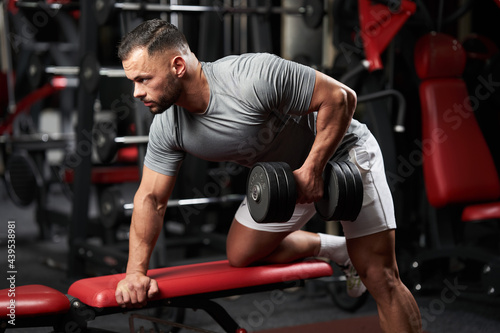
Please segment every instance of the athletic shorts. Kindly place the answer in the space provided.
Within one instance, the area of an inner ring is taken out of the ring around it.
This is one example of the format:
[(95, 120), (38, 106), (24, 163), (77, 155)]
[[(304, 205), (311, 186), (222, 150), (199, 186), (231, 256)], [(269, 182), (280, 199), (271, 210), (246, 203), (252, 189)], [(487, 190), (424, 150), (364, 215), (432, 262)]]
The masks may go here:
[[(364, 236), (391, 229), (395, 229), (396, 225), (392, 195), (388, 185), (385, 173), (383, 158), (379, 145), (375, 138), (370, 133), (370, 137), (363, 143), (357, 144), (349, 151), (349, 160), (357, 166), (361, 173), (363, 181), (364, 194), (362, 208), (356, 220), (354, 221), (340, 221), (343, 227), (344, 235), (348, 238), (355, 238)], [(241, 224), (249, 228), (256, 230), (272, 232), (289, 232), (301, 229), (316, 213), (314, 204), (297, 204), (292, 217), (288, 222), (274, 223), (258, 223), (253, 220), (248, 209), (246, 197), (235, 214), (235, 219)]]

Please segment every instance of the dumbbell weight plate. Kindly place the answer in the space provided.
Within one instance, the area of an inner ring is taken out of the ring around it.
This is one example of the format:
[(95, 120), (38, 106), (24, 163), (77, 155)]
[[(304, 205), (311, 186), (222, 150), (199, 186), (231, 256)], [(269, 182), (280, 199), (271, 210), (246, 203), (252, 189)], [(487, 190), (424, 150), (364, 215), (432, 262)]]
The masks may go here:
[(329, 220), (340, 221), (344, 213), (346, 204), (347, 192), (347, 186), (345, 176), (343, 171), (340, 167), (337, 161), (331, 161), (328, 163), (332, 163), (333, 171), (336, 174), (338, 181), (337, 193), (338, 197), (338, 202), (337, 207)]
[(271, 214), (265, 219), (270, 222), (278, 222), (283, 221), (283, 207), (286, 200), (286, 196), (288, 191), (287, 186), (287, 182), (284, 174), (281, 168), (275, 162), (266, 163), (272, 173), (273, 172), (276, 178), (276, 191), (277, 189), (276, 205), (270, 210)]
[(324, 193), (323, 198), (319, 201), (315, 203), (315, 208), (318, 214), (322, 219), (327, 221), (331, 219), (335, 212), (338, 206), (339, 192), (338, 193), (339, 181), (338, 176), (333, 167), (332, 163), (328, 162), (326, 166), (323, 175), (324, 183)]
[(356, 186), (354, 176), (351, 170), (344, 161), (339, 161), (338, 164), (342, 171), (344, 175), (346, 182), (346, 197), (345, 204), (342, 216), (341, 215), (340, 220), (345, 221), (351, 220), (351, 218), (353, 215), (354, 203)]
[(307, 10), (303, 15), (304, 22), (309, 28), (314, 29), (320, 27), (323, 21), (323, 18), (325, 14), (324, 9), (324, 4), (322, 0), (304, 0), (303, 7)]
[(276, 215), (274, 211), (277, 207), (278, 189), (277, 179), (274, 170), (270, 168), (268, 164), (264, 163), (257, 163), (252, 168), (249, 174), (247, 185), (247, 200), (249, 207), (250, 214), (255, 221), (259, 223), (263, 223), (272, 222), (272, 218)]
[(295, 181), (292, 170), (288, 164), (283, 162), (273, 162), (272, 165), (276, 172), (278, 180), (278, 187), (280, 191), (279, 208), (279, 215), (276, 219), (276, 222), (285, 222), (289, 220), (292, 216), (294, 211), (297, 198), (296, 188)]
[(43, 186), (44, 182), (43, 177), (33, 159), (26, 151), (19, 151), (10, 156), (7, 161), (4, 176), (8, 194), (15, 204), (22, 207), (30, 205), (39, 196), (39, 191)]
[(117, 133), (116, 124), (112, 122), (100, 122), (96, 124), (93, 133), (93, 139), (95, 144), (96, 150), (97, 155), (101, 163), (110, 163), (114, 158), (118, 150), (118, 146), (115, 141), (115, 137), (117, 137)]
[(345, 163), (350, 169), (355, 181), (355, 188), (353, 202), (353, 207), (352, 214), (348, 220), (351, 221), (355, 221), (361, 210), (364, 196), (363, 183), (361, 174), (358, 168), (351, 162), (347, 161), (343, 163)]
[(110, 187), (103, 190), (100, 196), (100, 220), (102, 225), (106, 228), (110, 229), (119, 224), (125, 219), (125, 213), (123, 207), (125, 203), (122, 193), (117, 187)]
[(88, 53), (83, 57), (80, 68), (79, 75), (79, 79), (88, 93), (92, 93), (96, 91), (99, 85), (100, 79), (100, 65), (96, 57), (93, 53)]
[(43, 69), (42, 64), (38, 56), (34, 53), (30, 55), (28, 65), (28, 81), (32, 89), (34, 89), (38, 88), (43, 80), (44, 72), (43, 74), (44, 67)]

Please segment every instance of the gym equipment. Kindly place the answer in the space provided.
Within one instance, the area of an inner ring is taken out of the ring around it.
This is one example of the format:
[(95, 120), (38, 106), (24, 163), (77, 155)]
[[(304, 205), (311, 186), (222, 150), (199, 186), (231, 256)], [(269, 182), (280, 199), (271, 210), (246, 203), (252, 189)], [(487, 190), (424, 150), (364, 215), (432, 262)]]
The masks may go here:
[(33, 9), (44, 8), (55, 10), (78, 10), (79, 6), (78, 2), (64, 1), (60, 1), (59, 3), (46, 1), (47, 2), (34, 2), (22, 1), (18, 0), (14, 1), (14, 5), (19, 8)]
[[(247, 198), (250, 212), (255, 221), (259, 223), (282, 222), (288, 221), (293, 214), (297, 197), (295, 180), (291, 169), (285, 162), (262, 162), (254, 165), (249, 174), (247, 184)], [(318, 214), (324, 221), (335, 220), (355, 221), (361, 209), (363, 198), (363, 186), (360, 172), (352, 162), (331, 160), (326, 165), (323, 176), (325, 182), (324, 195), (322, 199), (314, 204)]]
[[(155, 269), (150, 270), (147, 274), (158, 281), (159, 294), (147, 304), (149, 308), (169, 307), (203, 309), (220, 325), (225, 332), (243, 333), (247, 330), (239, 326), (224, 308), (213, 300), (222, 297), (301, 286), (307, 280), (331, 276), (333, 272), (331, 265), (321, 260), (308, 260), (286, 264), (275, 264), (237, 268), (230, 266), (227, 260), (217, 261)], [(12, 295), (7, 288), (0, 291), (0, 332), (4, 332), (6, 328), (15, 328), (52, 326), (56, 332), (85, 331), (88, 322), (96, 317), (136, 310), (120, 308), (117, 303), (114, 295), (117, 284), (126, 274), (115, 274), (78, 280), (71, 285), (66, 294), (47, 286), (39, 285), (15, 286), (15, 322), (10, 321)], [(173, 326), (186, 327), (177, 323), (169, 323)], [(203, 331), (195, 327), (187, 328), (197, 331)]]
[(416, 5), (413, 1), (404, 0), (400, 1), (399, 10), (396, 12), (389, 11), (387, 6), (369, 1), (360, 0), (358, 3), (360, 13), (359, 17), (361, 28), (361, 32), (360, 36), (363, 42), (364, 49), (369, 65), (369, 71), (379, 70), (383, 68), (381, 57), (382, 53), (396, 34), (405, 23), (416, 11)]
[(269, 162), (265, 163), (257, 163), (251, 170), (248, 178), (247, 193), (249, 209), (254, 220), (260, 223), (273, 222), (283, 222), (290, 219), (294, 211), (296, 199), (296, 190), (294, 177), (291, 169), (286, 163), (278, 162)]
[[(110, 187), (103, 190), (100, 197), (100, 219), (103, 225), (107, 228), (111, 228), (130, 218), (133, 212), (134, 204), (126, 201), (120, 189), (116, 187)], [(241, 202), (245, 197), (245, 195), (232, 194), (216, 197), (195, 198), (189, 199), (170, 199), (167, 204), (168, 208), (188, 206), (206, 205), (235, 202)]]
[(126, 77), (123, 69), (119, 68), (101, 68), (97, 59), (93, 53), (87, 53), (83, 58), (80, 66), (48, 66), (44, 68), (38, 56), (34, 55), (30, 56), (28, 68), (28, 80), (31, 86), (35, 88), (41, 84), (45, 75), (63, 76), (65, 77), (76, 76), (80, 79), (87, 91), (92, 92), (98, 88), (99, 80), (100, 76), (104, 76), (112, 78), (121, 78)]
[(118, 151), (121, 146), (128, 145), (147, 144), (149, 140), (148, 136), (129, 136), (117, 137), (116, 129), (111, 125), (109, 126), (104, 125), (100, 126), (95, 126), (93, 133), (93, 137), (96, 149), (96, 151), (100, 161), (103, 163), (107, 163), (111, 162), (114, 158)]
[(321, 25), (325, 14), (324, 7), (324, 2), (321, 0), (304, 0), (303, 5), (298, 8), (274, 7), (263, 6), (261, 7), (240, 7), (218, 6), (175, 5), (146, 3), (140, 2), (141, 3), (126, 2), (120, 3), (113, 0), (95, 0), (95, 15), (99, 24), (104, 24), (109, 21), (113, 14), (118, 10), (125, 11), (139, 11), (162, 12), (185, 13), (199, 13), (214, 12), (222, 14), (220, 15), (231, 14), (268, 15), (272, 14), (289, 15), (302, 15), (305, 23), (309, 28), (316, 29)]
[[(421, 82), (419, 92), (422, 109), (422, 142), (426, 143), (422, 153), (423, 159), (423, 172), (428, 204), (429, 224), (426, 228), (430, 233), (425, 238), (430, 240), (425, 248), (420, 248), (410, 266), (415, 290), (431, 289), (433, 278), (426, 280), (428, 273), (438, 274), (440, 271), (447, 279), (458, 272), (452, 270), (448, 271), (448, 263), (458, 259), (465, 264), (458, 273), (480, 276), (481, 281), (473, 281), (463, 294), (485, 297), (489, 300), (500, 295), (500, 283), (493, 278), (498, 275), (498, 267), (500, 260), (498, 253), (498, 229), (488, 229), (488, 220), (492, 221), (500, 219), (500, 181), (490, 152), (474, 114), (473, 100), (478, 96), (470, 96), (465, 83), (461, 76), (466, 62), (465, 52), (460, 43), (453, 37), (442, 33), (431, 33), (421, 37), (415, 45), (415, 66)], [(437, 262), (439, 269), (429, 270), (427, 266)], [(482, 223), (462, 223), (464, 222), (484, 222)]]
[(22, 150), (9, 157), (5, 170), (5, 181), (8, 194), (14, 203), (20, 206), (27, 206), (34, 202), (37, 197), (39, 189), (43, 186), (43, 179), (40, 171), (31, 157), (26, 151)]

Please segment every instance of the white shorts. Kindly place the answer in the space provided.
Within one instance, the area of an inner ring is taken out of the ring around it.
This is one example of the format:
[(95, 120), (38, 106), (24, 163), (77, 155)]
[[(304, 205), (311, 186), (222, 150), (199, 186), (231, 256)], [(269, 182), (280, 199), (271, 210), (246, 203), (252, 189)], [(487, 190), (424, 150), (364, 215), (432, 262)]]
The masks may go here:
[[(392, 195), (387, 182), (382, 154), (377, 141), (372, 134), (364, 143), (355, 145), (349, 152), (349, 160), (357, 166), (361, 173), (363, 181), (364, 194), (362, 208), (356, 220), (354, 221), (341, 221), (346, 238), (355, 238), (364, 236), (391, 229), (395, 229), (396, 225)], [(235, 214), (235, 219), (241, 224), (249, 228), (256, 230), (272, 232), (289, 232), (301, 229), (316, 213), (314, 204), (297, 204), (292, 217), (289, 221), (278, 223), (258, 223), (253, 220), (248, 209), (246, 197)]]

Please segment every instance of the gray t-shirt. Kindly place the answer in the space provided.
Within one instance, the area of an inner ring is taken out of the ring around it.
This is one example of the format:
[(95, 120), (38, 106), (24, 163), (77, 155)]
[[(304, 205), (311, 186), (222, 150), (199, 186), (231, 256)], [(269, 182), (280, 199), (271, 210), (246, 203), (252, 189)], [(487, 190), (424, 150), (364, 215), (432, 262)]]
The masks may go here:
[[(261, 53), (226, 57), (212, 63), (202, 63), (202, 68), (207, 79), (210, 90), (210, 99), (206, 111), (201, 114), (194, 114), (179, 108), (172, 108), (154, 117), (150, 130), (148, 147), (145, 159), (145, 165), (154, 171), (167, 175), (176, 175), (186, 153), (210, 161), (232, 161), (245, 166), (250, 167), (257, 162), (268, 161), (285, 161), (294, 169), (299, 168), (307, 157), (315, 137), (315, 113), (306, 114), (312, 97), (315, 80), (315, 70), (270, 54)], [(355, 132), (359, 138), (363, 139), (367, 131), (365, 126), (354, 120), (348, 132)]]

